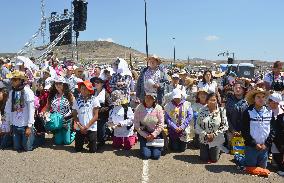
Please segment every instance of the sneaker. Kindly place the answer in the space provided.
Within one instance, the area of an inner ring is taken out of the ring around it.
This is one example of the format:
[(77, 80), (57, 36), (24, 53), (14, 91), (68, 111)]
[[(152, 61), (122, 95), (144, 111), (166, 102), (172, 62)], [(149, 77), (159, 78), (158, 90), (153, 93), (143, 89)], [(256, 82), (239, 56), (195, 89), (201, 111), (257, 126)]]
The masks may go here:
[(228, 154), (229, 154), (230, 151), (224, 146), (220, 146), (220, 150), (225, 153)]
[(284, 171), (278, 171), (277, 173), (279, 174), (277, 175), (284, 176)]

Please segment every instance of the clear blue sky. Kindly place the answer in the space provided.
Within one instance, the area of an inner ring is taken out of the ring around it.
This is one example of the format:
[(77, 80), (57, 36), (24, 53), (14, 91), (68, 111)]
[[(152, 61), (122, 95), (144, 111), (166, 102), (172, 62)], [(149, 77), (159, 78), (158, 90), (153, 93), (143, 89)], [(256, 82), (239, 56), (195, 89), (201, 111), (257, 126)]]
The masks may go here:
[[(284, 13), (284, 0), (147, 0), (148, 9), (149, 53), (168, 58), (173, 58), (173, 42), (172, 37), (175, 37), (176, 52), (177, 58), (183, 59), (197, 57), (209, 59), (222, 59), (216, 56), (219, 52), (228, 50), (236, 53), (236, 59), (260, 59), (272, 61), (278, 59), (284, 59), (284, 25), (283, 21)], [(144, 0), (89, 0), (88, 9), (88, 14), (87, 31), (80, 33), (80, 40), (94, 40), (111, 38), (114, 42), (145, 52), (144, 4)], [(16, 52), (24, 45), (40, 25), (40, 0), (1, 0), (0, 5), (0, 52)], [(46, 11), (48, 15), (53, 11), (63, 12), (63, 8), (70, 8), (71, 4), (71, 0), (46, 0)]]

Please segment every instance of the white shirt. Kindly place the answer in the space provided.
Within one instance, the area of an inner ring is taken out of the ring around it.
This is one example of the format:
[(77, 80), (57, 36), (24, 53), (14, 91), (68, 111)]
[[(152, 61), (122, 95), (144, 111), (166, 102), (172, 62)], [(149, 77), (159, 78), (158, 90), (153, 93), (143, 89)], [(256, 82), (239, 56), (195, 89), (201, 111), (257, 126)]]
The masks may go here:
[(5, 119), (5, 116), (0, 115), (0, 127), (2, 128), (0, 128), (2, 132), (6, 132), (4, 133), (10, 132), (10, 126)]
[[(12, 112), (12, 91), (9, 92), (9, 97), (5, 107), (6, 119), (7, 122), (12, 125), (19, 127), (26, 127), (26, 126), (30, 127), (34, 124), (34, 120), (35, 108), (34, 103), (35, 97), (33, 91), (27, 86), (25, 86), (24, 89), (25, 93), (24, 94), (24, 104), (23, 108), (16, 111)], [(17, 92), (20, 93), (21, 91)]]
[[(99, 108), (100, 106), (100, 104), (97, 98), (96, 97), (92, 97), (86, 101), (81, 98), (83, 97), (79, 96), (77, 100), (73, 103), (73, 109), (77, 111), (78, 115), (79, 123), (85, 126), (88, 124), (93, 117), (93, 109), (95, 108)], [(92, 126), (88, 128), (88, 130), (93, 131), (97, 131), (97, 120)], [(78, 126), (76, 130), (79, 130)]]
[[(273, 81), (273, 73), (271, 72), (266, 74), (265, 75), (263, 79), (263, 81), (268, 82), (271, 87), (271, 85)], [(277, 82), (282, 82), (282, 80), (281, 75), (277, 75), (279, 76), (274, 76), (274, 81)]]
[(100, 93), (97, 93), (96, 91), (95, 95), (99, 102), (100, 103), (105, 103), (105, 92), (106, 92), (104, 88), (103, 88)]
[(198, 84), (198, 89), (202, 89), (201, 88), (206, 90), (210, 93), (215, 93), (216, 92), (217, 84), (215, 81), (213, 81), (210, 83), (203, 83), (201, 80)]
[[(127, 114), (127, 118), (128, 119), (124, 120), (124, 108), (121, 106), (114, 106), (114, 107), (110, 112), (109, 117), (109, 121), (111, 121), (116, 125), (119, 123), (123, 127), (115, 127), (114, 132), (114, 136), (117, 137), (128, 137), (133, 135), (134, 126), (133, 124), (134, 114), (131, 108), (129, 107), (128, 106)], [(131, 125), (133, 126), (129, 129), (127, 129), (127, 126), (131, 126)]]

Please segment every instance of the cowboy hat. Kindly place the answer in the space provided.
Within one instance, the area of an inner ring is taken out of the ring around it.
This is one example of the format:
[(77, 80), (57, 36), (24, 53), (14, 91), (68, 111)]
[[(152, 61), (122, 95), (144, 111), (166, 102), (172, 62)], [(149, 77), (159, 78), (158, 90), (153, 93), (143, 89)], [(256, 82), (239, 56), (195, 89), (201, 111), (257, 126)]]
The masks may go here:
[(225, 72), (217, 71), (213, 71), (212, 73), (213, 77), (219, 78), (225, 75)]
[(90, 93), (93, 94), (94, 94), (94, 91), (92, 83), (88, 80), (84, 80), (86, 81), (80, 82), (78, 84), (78, 88), (80, 89), (82, 85), (86, 85), (85, 86)]
[(152, 56), (151, 56), (147, 58), (146, 59), (147, 62), (152, 59), (156, 60), (158, 64), (161, 64), (162, 62), (160, 58), (158, 56), (154, 55)]
[(245, 98), (246, 100), (249, 104), (250, 105), (254, 104), (254, 99), (255, 95), (261, 93), (265, 95), (266, 98), (269, 94), (269, 92), (261, 88), (256, 88), (252, 90), (247, 93)]
[(13, 78), (17, 79), (15, 78), (20, 79), (25, 80), (25, 81), (29, 79), (27, 78), (25, 73), (21, 71), (17, 70), (16, 70), (12, 72), (7, 74), (6, 77), (6, 78), (11, 79), (15, 79)]
[(187, 74), (186, 70), (182, 69), (179, 73), (179, 75), (183, 75)]
[(205, 92), (205, 93), (209, 94), (209, 91), (207, 89), (203, 88), (200, 88), (197, 90), (197, 94), (201, 92)]
[(186, 78), (185, 80), (185, 84), (186, 86), (190, 86), (194, 84), (194, 79), (192, 78)]

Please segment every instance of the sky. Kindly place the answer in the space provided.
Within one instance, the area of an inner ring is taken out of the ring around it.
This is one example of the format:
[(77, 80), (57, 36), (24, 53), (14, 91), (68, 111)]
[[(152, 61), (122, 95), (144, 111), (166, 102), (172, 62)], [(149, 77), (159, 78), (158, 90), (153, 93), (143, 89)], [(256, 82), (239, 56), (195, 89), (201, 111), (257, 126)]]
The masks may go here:
[[(225, 57), (217, 57), (218, 53), (228, 51), (235, 54), (236, 59), (256, 60), (256, 59), (272, 61), (284, 59), (284, 25), (283, 21), (284, 13), (283, 9), (284, 5), (284, 0), (147, 0), (148, 40), (150, 54), (154, 54), (166, 58), (173, 58), (173, 47), (176, 47), (176, 59), (201, 58), (214, 60), (223, 59)], [(79, 40), (105, 40), (110, 41), (145, 52), (144, 0), (88, 0), (88, 11), (87, 30), (80, 33)], [(40, 25), (41, 14), (40, 9), (40, 0), (1, 0), (0, 5), (0, 52), (18, 52), (36, 31)], [(61, 12), (65, 9), (71, 7), (71, 0), (45, 0), (47, 16), (53, 11)]]

